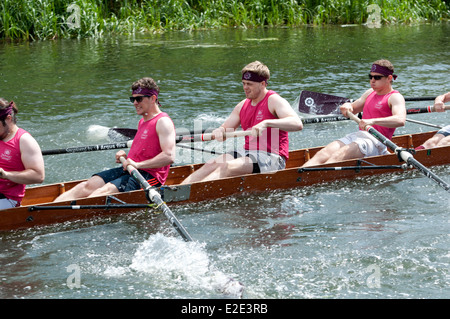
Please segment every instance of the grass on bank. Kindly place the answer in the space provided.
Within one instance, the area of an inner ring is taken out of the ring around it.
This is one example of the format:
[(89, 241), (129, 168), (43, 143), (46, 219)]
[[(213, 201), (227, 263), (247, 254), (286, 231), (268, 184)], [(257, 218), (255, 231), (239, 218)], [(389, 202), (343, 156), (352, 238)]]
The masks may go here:
[(0, 39), (23, 39), (27, 40), (46, 39), (58, 37), (85, 37), (100, 36), (105, 33), (127, 34), (141, 32), (156, 32), (168, 30), (191, 30), (233, 27), (290, 26), (333, 24), (364, 24), (369, 17), (368, 6), (374, 4), (380, 7), (381, 24), (410, 23), (448, 19), (450, 6), (443, 0), (359, 0), (355, 1), (345, 0), (250, 0), (244, 1), (228, 0), (111, 0), (1, 0), (0, 5)]

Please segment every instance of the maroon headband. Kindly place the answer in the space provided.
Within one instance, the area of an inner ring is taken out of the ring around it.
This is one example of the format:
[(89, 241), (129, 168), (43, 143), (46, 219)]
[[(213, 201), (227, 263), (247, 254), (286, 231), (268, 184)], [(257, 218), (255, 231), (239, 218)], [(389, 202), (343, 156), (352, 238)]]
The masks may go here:
[(266, 81), (267, 83), (267, 78), (266, 78), (255, 73), (251, 71), (246, 71), (242, 76), (242, 80), (246, 80), (256, 82), (261, 82)]
[(0, 119), (3, 119), (7, 117), (7, 116), (12, 114), (13, 110), (13, 106), (14, 102), (12, 101), (11, 101), (8, 106), (2, 109), (0, 109)]
[(139, 87), (131, 92), (133, 93), (131, 94), (139, 94), (151, 96), (154, 95), (157, 97), (158, 97), (158, 93), (157, 90), (153, 89), (149, 89), (144, 87)]
[(370, 72), (374, 72), (382, 74), (386, 76), (391, 75), (393, 75), (393, 79), (396, 80), (397, 76), (398, 75), (393, 74), (393, 71), (385, 67), (381, 66), (377, 64), (373, 64), (371, 68)]

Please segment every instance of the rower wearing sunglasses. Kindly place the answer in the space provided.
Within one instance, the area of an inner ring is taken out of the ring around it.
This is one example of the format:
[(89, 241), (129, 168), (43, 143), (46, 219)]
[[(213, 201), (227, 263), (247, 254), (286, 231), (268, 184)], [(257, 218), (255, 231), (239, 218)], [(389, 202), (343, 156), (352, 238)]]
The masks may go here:
[(153, 79), (147, 77), (132, 83), (132, 95), (130, 99), (134, 106), (138, 115), (142, 116), (138, 124), (138, 129), (128, 154), (122, 150), (118, 151), (115, 156), (117, 163), (121, 163), (120, 157), (127, 158), (120, 167), (110, 169), (94, 174), (92, 177), (60, 195), (55, 201), (73, 200), (78, 198), (104, 195), (141, 189), (140, 183), (127, 172), (126, 166), (130, 165), (134, 166), (148, 182), (152, 186), (157, 187), (163, 185), (167, 178), (170, 166), (175, 160), (175, 127), (170, 117), (160, 110), (160, 105), (158, 100), (159, 88)]
[(353, 102), (344, 103), (340, 106), (340, 110), (343, 115), (348, 117), (347, 111), (355, 114), (363, 112), (362, 120), (359, 123), (360, 131), (351, 133), (340, 139), (334, 141), (329, 144), (303, 165), (303, 167), (313, 166), (350, 159), (387, 154), (388, 152), (387, 147), (372, 135), (366, 131), (367, 127), (371, 126), (387, 138), (391, 139), (396, 128), (405, 125), (406, 115), (405, 99), (399, 92), (393, 89), (392, 82), (398, 77), (394, 73), (394, 68), (391, 62), (387, 60), (377, 60), (372, 65), (369, 75), (370, 84), (371, 88), (364, 93), (361, 97)]

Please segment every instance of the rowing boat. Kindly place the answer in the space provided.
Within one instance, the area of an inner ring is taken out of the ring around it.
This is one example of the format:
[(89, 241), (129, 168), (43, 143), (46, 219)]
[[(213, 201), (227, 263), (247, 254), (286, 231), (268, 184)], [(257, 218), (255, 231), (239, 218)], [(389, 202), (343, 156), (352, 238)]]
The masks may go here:
[[(203, 164), (184, 165), (171, 168), (170, 173), (165, 185), (158, 190), (167, 206), (173, 205), (205, 201), (245, 193), (254, 193), (294, 188), (341, 180), (386, 173), (403, 171), (405, 167), (399, 160), (397, 154), (369, 157), (362, 160), (347, 160), (341, 162), (321, 165), (311, 169), (304, 170), (298, 168), (323, 147), (316, 147), (291, 151), (285, 169), (274, 173), (258, 174), (251, 174), (205, 182), (198, 182), (187, 185), (180, 185), (181, 181)], [(145, 192), (141, 190), (124, 193), (118, 193), (106, 197), (102, 196), (81, 199), (71, 202), (52, 202), (57, 196), (73, 187), (83, 180), (74, 181), (30, 187), (26, 189), (26, 194), (22, 202), (22, 206), (0, 211), (0, 230), (11, 230), (51, 224), (74, 220), (86, 219), (155, 208), (148, 204)], [(414, 157), (425, 166), (445, 165), (450, 163), (450, 146), (417, 151)], [(435, 131), (415, 134), (396, 136), (392, 140), (400, 147), (411, 149), (420, 145), (435, 134)]]

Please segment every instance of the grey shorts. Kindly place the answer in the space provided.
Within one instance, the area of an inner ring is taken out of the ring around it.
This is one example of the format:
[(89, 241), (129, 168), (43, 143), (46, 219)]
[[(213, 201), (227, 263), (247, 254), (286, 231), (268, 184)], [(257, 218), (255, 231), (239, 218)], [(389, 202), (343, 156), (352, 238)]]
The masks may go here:
[(357, 144), (361, 152), (366, 157), (370, 156), (374, 156), (388, 154), (387, 147), (373, 136), (366, 131), (360, 131), (356, 132), (353, 132), (338, 140), (346, 145), (347, 145), (353, 142)]
[(272, 172), (284, 169), (286, 166), (286, 162), (285, 158), (281, 156), (276, 154), (263, 151), (251, 150), (246, 150), (242, 148), (229, 153), (234, 156), (234, 158), (242, 157), (247, 156), (252, 160), (253, 164), (253, 173), (263, 173)]

